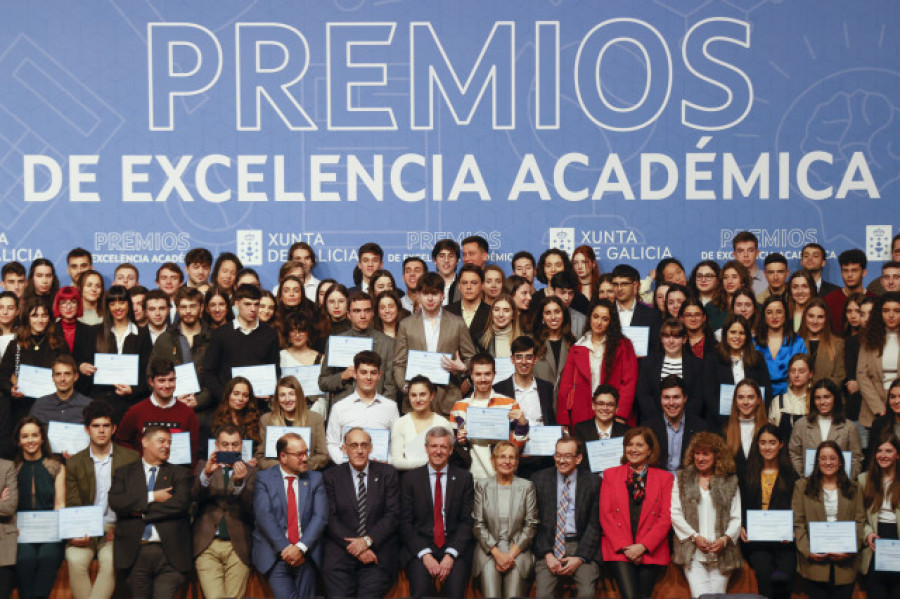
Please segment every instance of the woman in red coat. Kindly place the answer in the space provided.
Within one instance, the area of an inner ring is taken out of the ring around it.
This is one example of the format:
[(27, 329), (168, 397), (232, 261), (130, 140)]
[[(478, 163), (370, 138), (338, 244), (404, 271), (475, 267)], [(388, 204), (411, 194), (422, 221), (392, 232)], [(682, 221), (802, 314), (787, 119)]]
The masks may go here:
[(616, 417), (634, 426), (636, 421), (633, 411), (634, 398), (638, 372), (637, 360), (632, 343), (622, 332), (617, 311), (610, 300), (601, 299), (592, 302), (589, 312), (589, 330), (569, 351), (559, 382), (559, 393), (557, 405), (557, 424), (572, 426), (576, 423), (593, 417), (592, 402), (593, 390), (601, 384), (612, 384), (618, 391), (620, 396)]
[(655, 583), (670, 562), (668, 535), (671, 528), (670, 508), (673, 478), (670, 473), (655, 466), (660, 454), (658, 442), (652, 431), (646, 427), (638, 427), (629, 430), (623, 437), (624, 453), (621, 466), (609, 468), (603, 473), (603, 491), (600, 496), (599, 517), (603, 536), (601, 542), (602, 558), (612, 569), (623, 599), (643, 599), (651, 596)]

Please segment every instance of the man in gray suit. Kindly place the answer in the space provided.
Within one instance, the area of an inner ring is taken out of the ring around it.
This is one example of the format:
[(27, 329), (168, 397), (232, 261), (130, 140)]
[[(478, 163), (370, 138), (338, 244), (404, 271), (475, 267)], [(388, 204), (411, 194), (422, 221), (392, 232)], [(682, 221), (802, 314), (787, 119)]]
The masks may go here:
[[(382, 363), (387, 366), (378, 382), (377, 393), (390, 399), (397, 399), (397, 386), (390, 366), (394, 360), (394, 340), (371, 327), (374, 314), (373, 303), (369, 295), (361, 291), (351, 292), (348, 301), (348, 316), (352, 327), (341, 335), (344, 336), (371, 338), (373, 342), (372, 350), (381, 357)], [(345, 368), (327, 366), (327, 357), (323, 362), (319, 380), (319, 389), (331, 393), (331, 406), (353, 392), (356, 374), (352, 365)], [(328, 355), (328, 345), (324, 355)]]
[(474, 355), (476, 351), (467, 326), (462, 318), (442, 310), (442, 304), (444, 296), (444, 281), (438, 273), (427, 273), (419, 279), (418, 290), (421, 312), (409, 317), (400, 322), (396, 338), (393, 366), (394, 381), (406, 381), (406, 369), (409, 350), (415, 350), (450, 354), (451, 358), (443, 357), (442, 367), (450, 373), (449, 383), (438, 386), (433, 406), (437, 412), (445, 416), (449, 415), (454, 403), (462, 397), (460, 386), (463, 382), (463, 376), (466, 372), (468, 360)]

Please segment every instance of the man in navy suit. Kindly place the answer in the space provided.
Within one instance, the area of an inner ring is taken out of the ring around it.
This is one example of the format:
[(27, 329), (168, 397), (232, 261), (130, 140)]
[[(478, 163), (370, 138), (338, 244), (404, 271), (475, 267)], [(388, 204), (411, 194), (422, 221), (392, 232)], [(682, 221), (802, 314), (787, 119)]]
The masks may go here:
[(258, 473), (254, 495), (254, 511), (256, 526), (252, 536), (252, 555), (254, 566), (266, 575), (275, 599), (296, 599), (314, 596), (316, 576), (314, 564), (322, 564), (322, 539), (328, 519), (326, 494), (321, 473), (308, 471), (308, 448), (302, 438), (294, 433), (287, 433), (277, 440), (276, 449), (279, 465)]
[(345, 433), (342, 448), (347, 457), (347, 462), (326, 471), (324, 477), (329, 513), (327, 534), (324, 539), (324, 563), (323, 576), (328, 597), (384, 597), (392, 586), (398, 570), (397, 552), (399, 548), (398, 532), (400, 509), (398, 474), (391, 465), (371, 461), (372, 442), (369, 434), (362, 427), (353, 427)]
[(425, 596), (465, 597), (474, 548), (472, 509), (474, 501), (474, 486), (471, 474), (467, 471), (448, 464), (453, 445), (452, 433), (444, 427), (434, 427), (427, 432), (425, 444), (429, 464), (407, 472), (403, 479), (401, 497), (401, 531), (403, 543), (400, 560), (405, 564), (412, 597), (417, 598)]

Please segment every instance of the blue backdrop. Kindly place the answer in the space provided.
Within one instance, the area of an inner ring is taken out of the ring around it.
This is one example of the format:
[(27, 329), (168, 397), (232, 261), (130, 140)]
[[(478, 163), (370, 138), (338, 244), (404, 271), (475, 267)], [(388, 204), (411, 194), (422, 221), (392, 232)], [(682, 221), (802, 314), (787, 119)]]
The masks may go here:
[[(818, 240), (833, 254), (850, 247), (865, 247), (871, 260), (885, 260), (898, 222), (900, 2), (886, 0), (861, 3), (827, 0), (667, 0), (618, 2), (538, 0), (424, 2), (407, 0), (128, 1), (14, 3), (6, 0), (0, 30), (0, 259), (27, 262), (39, 255), (58, 261), (74, 245), (90, 249), (104, 274), (121, 261), (136, 262), (146, 283), (162, 260), (180, 261), (191, 246), (236, 251), (270, 283), (291, 242), (307, 240), (321, 256), (317, 275), (348, 279), (360, 244), (373, 239), (385, 247), (387, 266), (396, 272), (406, 254), (429, 254), (435, 239), (481, 234), (490, 241), (493, 260), (505, 265), (514, 251), (594, 246), (604, 271), (624, 260), (646, 272), (662, 257), (673, 255), (690, 264), (704, 258), (729, 259), (732, 234), (746, 227), (758, 233), (763, 251), (785, 251), (794, 266), (802, 244)], [(834, 260), (825, 275), (838, 281)]]

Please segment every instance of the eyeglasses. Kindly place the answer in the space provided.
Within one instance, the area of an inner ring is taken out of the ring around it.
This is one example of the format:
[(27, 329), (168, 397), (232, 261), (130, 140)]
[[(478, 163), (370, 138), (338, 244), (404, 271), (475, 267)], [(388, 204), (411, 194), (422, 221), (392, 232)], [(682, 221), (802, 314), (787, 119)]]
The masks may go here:
[(712, 279), (716, 278), (716, 274), (714, 273), (697, 273), (696, 276), (697, 279)]
[(528, 353), (530, 354), (517, 353), (512, 356), (514, 361), (524, 362), (533, 361), (535, 358), (534, 354)]
[(566, 454), (554, 453), (554, 458), (561, 461), (567, 461), (574, 460), (577, 456), (578, 455), (572, 454)]
[(594, 402), (593, 404), (595, 408), (613, 409), (617, 406), (616, 405), (615, 403), (601, 402)]
[(309, 456), (309, 451), (303, 452), (292, 452), (284, 451), (281, 453), (288, 455), (297, 457), (299, 459), (308, 458)]

